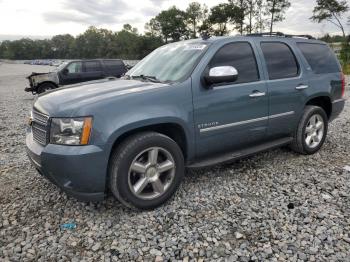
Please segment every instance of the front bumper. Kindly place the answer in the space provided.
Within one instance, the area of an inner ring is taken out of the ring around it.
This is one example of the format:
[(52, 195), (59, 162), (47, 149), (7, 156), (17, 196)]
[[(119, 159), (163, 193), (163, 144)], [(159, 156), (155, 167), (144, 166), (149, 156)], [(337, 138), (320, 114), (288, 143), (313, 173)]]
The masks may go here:
[(33, 87), (27, 87), (23, 90), (26, 92), (34, 92), (35, 91)]
[(344, 99), (339, 99), (332, 102), (332, 111), (329, 121), (333, 121), (336, 117), (338, 117), (343, 110), (345, 105), (345, 101), (347, 101)]
[(93, 145), (81, 146), (69, 146), (49, 144), (44, 146), (33, 140), (32, 132), (28, 131), (26, 137), (27, 155), (39, 173), (43, 175), (69, 195), (83, 201), (98, 201), (104, 199), (105, 193), (108, 160), (102, 148)]

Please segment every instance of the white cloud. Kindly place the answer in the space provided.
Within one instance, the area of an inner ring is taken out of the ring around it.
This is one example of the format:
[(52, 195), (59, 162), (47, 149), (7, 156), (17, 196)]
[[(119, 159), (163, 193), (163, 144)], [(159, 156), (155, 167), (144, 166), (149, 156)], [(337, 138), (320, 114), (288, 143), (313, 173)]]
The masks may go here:
[[(123, 24), (129, 23), (138, 28), (139, 32), (143, 32), (145, 23), (149, 21), (151, 17), (157, 14), (160, 10), (168, 8), (174, 4), (179, 8), (184, 10), (192, 0), (177, 0), (176, 2), (168, 0), (100, 0), (100, 1), (88, 0), (0, 0), (0, 35), (26, 35), (49, 36), (57, 34), (68, 33), (76, 35), (85, 31), (88, 26), (93, 25), (109, 29), (115, 31), (121, 29)], [(284, 22), (276, 24), (275, 31), (281, 31), (289, 33), (302, 34), (315, 34), (320, 35), (327, 32), (334, 33), (340, 33), (337, 27), (330, 24), (320, 24), (314, 23), (308, 19), (312, 14), (312, 10), (316, 0), (293, 0), (291, 8), (286, 13), (287, 18)], [(200, 0), (197, 1), (210, 7), (226, 0)], [(346, 27), (348, 33), (350, 31), (349, 26)], [(344, 17), (344, 25), (346, 20)]]

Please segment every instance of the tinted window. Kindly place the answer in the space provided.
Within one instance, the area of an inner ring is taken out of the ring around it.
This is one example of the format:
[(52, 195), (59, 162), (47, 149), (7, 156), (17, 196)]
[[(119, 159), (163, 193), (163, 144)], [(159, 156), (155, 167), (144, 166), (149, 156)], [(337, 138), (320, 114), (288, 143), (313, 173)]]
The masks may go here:
[(104, 63), (106, 70), (112, 74), (116, 75), (118, 76), (123, 74), (124, 72), (125, 74), (126, 69), (122, 61), (118, 60), (104, 60)]
[(223, 66), (231, 66), (235, 67), (238, 72), (238, 80), (234, 83), (243, 83), (257, 81), (259, 80), (259, 75), (256, 60), (251, 46), (249, 43), (245, 43), (234, 43), (228, 44), (223, 47), (217, 52), (213, 58), (210, 63), (210, 67)]
[(107, 66), (115, 67), (119, 67), (124, 65), (122, 61), (118, 60), (104, 60), (104, 64)]
[(337, 61), (335, 56), (327, 45), (320, 44), (304, 43), (297, 43), (298, 46), (312, 69), (316, 74), (329, 73), (340, 72), (340, 67)]
[(74, 62), (70, 63), (67, 67), (68, 73), (81, 73), (82, 71), (82, 63), (80, 62)]
[(101, 71), (101, 66), (99, 61), (88, 61), (84, 62), (85, 64), (85, 71), (88, 72), (92, 72)]
[(278, 79), (294, 77), (298, 75), (298, 65), (295, 57), (291, 50), (287, 45), (283, 43), (265, 42), (266, 43), (261, 43), (261, 47), (265, 58), (269, 75), (269, 79)]

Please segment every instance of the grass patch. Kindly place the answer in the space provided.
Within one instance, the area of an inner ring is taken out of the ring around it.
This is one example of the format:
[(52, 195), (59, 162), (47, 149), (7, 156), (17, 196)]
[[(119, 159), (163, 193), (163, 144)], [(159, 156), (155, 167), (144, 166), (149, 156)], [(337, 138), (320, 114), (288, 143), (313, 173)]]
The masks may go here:
[(346, 64), (348, 65), (343, 65), (343, 73), (346, 75), (350, 75), (350, 64)]

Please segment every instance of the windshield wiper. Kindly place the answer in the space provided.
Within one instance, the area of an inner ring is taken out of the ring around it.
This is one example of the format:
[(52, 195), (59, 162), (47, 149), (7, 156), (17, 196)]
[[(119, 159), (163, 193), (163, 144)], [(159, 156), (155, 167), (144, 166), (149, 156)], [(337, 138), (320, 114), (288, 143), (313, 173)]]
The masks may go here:
[(162, 81), (159, 80), (154, 76), (141, 75), (135, 76), (130, 75), (128, 76), (132, 79), (136, 78), (140, 78), (144, 80), (146, 80), (157, 83), (161, 83)]

